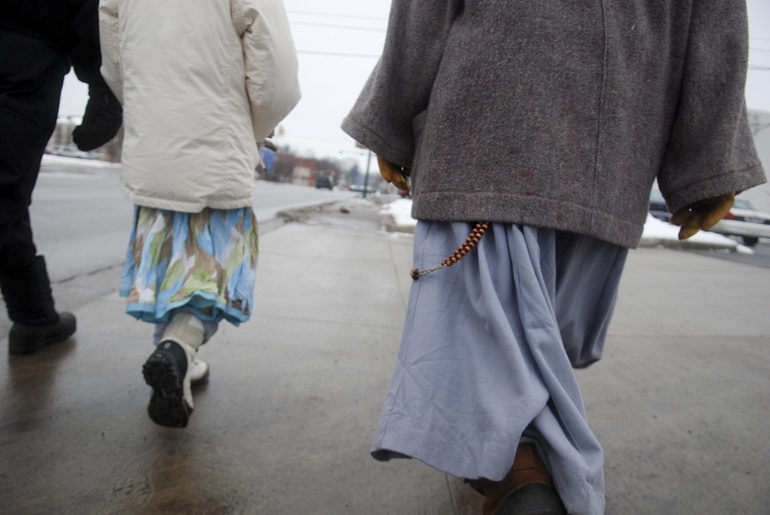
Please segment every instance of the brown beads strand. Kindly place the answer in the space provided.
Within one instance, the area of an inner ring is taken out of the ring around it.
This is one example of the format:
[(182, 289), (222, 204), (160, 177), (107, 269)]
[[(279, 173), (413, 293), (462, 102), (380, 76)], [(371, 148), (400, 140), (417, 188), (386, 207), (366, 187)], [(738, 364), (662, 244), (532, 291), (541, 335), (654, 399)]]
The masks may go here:
[(477, 223), (471, 233), (455, 252), (446, 259), (438, 266), (431, 269), (421, 270), (414, 268), (410, 274), (413, 280), (417, 279), (442, 268), (451, 266), (459, 261), (472, 250), (482, 237), (488, 228), (488, 223)]

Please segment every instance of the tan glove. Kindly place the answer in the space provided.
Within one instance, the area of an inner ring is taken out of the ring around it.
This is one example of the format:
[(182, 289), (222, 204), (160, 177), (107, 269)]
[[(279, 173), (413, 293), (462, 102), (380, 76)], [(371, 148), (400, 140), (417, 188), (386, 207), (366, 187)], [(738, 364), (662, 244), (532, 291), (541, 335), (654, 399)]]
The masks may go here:
[(689, 238), (694, 235), (702, 229), (709, 229), (721, 220), (722, 220), (732, 207), (735, 199), (735, 192), (730, 193), (698, 201), (688, 205), (678, 210), (671, 219), (671, 223), (681, 227), (679, 234), (679, 240), (684, 240)]
[(410, 191), (410, 184), (408, 178), (411, 174), (411, 169), (402, 167), (392, 163), (379, 156), (376, 156), (382, 177), (388, 182), (392, 184), (401, 190)]

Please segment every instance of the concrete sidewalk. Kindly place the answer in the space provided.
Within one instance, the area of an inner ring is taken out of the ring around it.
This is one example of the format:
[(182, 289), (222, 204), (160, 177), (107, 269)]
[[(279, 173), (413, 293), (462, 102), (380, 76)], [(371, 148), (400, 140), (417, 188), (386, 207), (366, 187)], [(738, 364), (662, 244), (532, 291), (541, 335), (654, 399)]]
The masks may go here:
[[(187, 429), (158, 428), (145, 414), (150, 390), (142, 381), (141, 366), (151, 350), (151, 327), (124, 315), (124, 301), (112, 293), (85, 304), (73, 305), (117, 280), (116, 268), (55, 287), (58, 307), (75, 310), (80, 328), (75, 338), (31, 356), (0, 359), (0, 513), (39, 514), (55, 513), (352, 514), (477, 514), (482, 499), (459, 481), (411, 459), (379, 464), (368, 454), (396, 357), (410, 284), (412, 236), (381, 232), (376, 206), (360, 201), (347, 203), (350, 213), (341, 213), (339, 204), (298, 212), (293, 222), (261, 236), (254, 317), (239, 329), (226, 324), (200, 354), (211, 363), (211, 383), (196, 392), (194, 413)], [(578, 373), (592, 426), (606, 451), (607, 514), (767, 514), (770, 506), (770, 378), (770, 315), (770, 270), (670, 250), (646, 249), (631, 253), (603, 362)]]

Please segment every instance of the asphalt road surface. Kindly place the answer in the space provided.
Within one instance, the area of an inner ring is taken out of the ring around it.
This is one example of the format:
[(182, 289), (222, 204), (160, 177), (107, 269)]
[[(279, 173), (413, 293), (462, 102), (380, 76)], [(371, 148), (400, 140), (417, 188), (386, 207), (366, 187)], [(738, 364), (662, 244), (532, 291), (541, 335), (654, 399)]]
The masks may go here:
[(762, 239), (757, 245), (750, 248), (754, 251), (754, 255), (743, 254), (722, 250), (706, 250), (684, 249), (684, 251), (715, 258), (768, 268), (770, 268), (770, 240), (766, 239)]
[[(58, 166), (44, 166), (34, 192), (31, 210), (32, 225), (38, 252), (46, 257), (50, 278), (55, 282), (90, 273), (120, 264), (124, 262), (133, 219), (133, 205), (121, 195), (119, 183), (119, 167), (99, 168), (87, 167), (62, 169)], [(352, 192), (321, 190), (308, 187), (257, 181), (253, 208), (260, 224), (276, 217), (278, 211), (296, 207), (357, 196)]]

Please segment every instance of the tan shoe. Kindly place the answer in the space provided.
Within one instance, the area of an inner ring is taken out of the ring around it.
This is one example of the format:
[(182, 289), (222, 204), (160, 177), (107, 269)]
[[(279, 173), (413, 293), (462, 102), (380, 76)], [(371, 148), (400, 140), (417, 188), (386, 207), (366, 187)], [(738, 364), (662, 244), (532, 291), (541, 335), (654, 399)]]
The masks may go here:
[(516, 515), (520, 513), (530, 515), (566, 514), (557, 493), (553, 487), (553, 483), (547, 469), (532, 444), (519, 444), (512, 468), (501, 481), (494, 481), (484, 478), (466, 481), (472, 488), (486, 497), (482, 510), (482, 515)]

